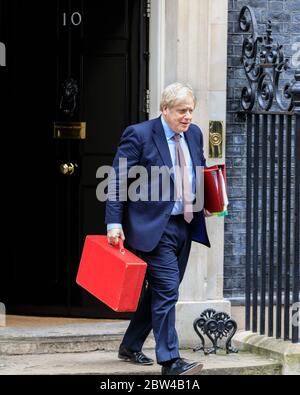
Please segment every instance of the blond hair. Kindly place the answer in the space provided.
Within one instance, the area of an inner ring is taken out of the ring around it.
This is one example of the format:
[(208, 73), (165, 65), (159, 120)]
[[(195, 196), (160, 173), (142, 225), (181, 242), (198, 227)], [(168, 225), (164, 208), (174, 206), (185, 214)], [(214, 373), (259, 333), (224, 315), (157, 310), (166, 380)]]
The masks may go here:
[(161, 97), (160, 106), (160, 110), (162, 111), (164, 107), (172, 108), (175, 104), (176, 102), (180, 102), (187, 98), (187, 97), (191, 97), (194, 101), (194, 105), (196, 105), (196, 99), (195, 95), (191, 86), (187, 84), (183, 84), (179, 82), (175, 82), (167, 86), (163, 91)]

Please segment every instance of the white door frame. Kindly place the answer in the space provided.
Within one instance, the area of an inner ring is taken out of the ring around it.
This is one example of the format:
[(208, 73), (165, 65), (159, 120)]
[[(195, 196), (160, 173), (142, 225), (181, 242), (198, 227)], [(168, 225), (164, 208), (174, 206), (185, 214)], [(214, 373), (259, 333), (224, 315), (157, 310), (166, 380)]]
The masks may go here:
[(160, 113), (159, 106), (161, 93), (164, 87), (165, 81), (165, 0), (151, 0), (150, 33), (149, 41), (150, 51), (149, 74), (150, 102), (150, 113), (149, 115), (150, 119), (157, 117)]

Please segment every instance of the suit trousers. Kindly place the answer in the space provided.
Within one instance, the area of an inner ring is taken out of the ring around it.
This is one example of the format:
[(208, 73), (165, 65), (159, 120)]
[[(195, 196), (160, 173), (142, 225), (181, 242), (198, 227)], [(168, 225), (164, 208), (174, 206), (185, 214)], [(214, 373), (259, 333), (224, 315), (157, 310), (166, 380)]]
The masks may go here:
[(170, 217), (167, 225), (157, 246), (151, 252), (138, 252), (141, 258), (147, 262), (146, 285), (144, 289), (137, 309), (133, 316), (122, 341), (124, 346), (133, 351), (140, 351), (152, 328), (156, 344), (156, 357), (158, 364), (174, 358), (180, 357), (178, 337), (175, 327), (175, 307), (179, 294), (179, 286), (184, 274), (189, 256), (191, 245), (191, 233), (190, 226), (184, 219), (183, 215), (175, 215)]

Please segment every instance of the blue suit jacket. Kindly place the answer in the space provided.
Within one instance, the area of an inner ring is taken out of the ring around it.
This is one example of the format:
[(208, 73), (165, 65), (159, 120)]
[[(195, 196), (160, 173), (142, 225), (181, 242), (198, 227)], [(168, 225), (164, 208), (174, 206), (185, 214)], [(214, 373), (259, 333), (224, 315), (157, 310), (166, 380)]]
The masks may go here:
[[(171, 192), (170, 200), (164, 201), (161, 194), (158, 201), (119, 201), (118, 196), (119, 190), (117, 190), (117, 197), (116, 201), (107, 200), (106, 209), (105, 223), (121, 223), (123, 227), (127, 243), (133, 248), (141, 251), (148, 252), (154, 249), (158, 243), (167, 224), (174, 205), (174, 197)], [(128, 169), (140, 164), (147, 170), (149, 192), (151, 189), (151, 166), (166, 166), (172, 169), (172, 162), (167, 141), (160, 118), (158, 118), (127, 127), (123, 134), (113, 164), (118, 180), (119, 174), (119, 158), (126, 158)], [(185, 135), (194, 167), (197, 166), (205, 166), (205, 159), (203, 153), (203, 138), (202, 133), (198, 126), (191, 124)], [(194, 214), (194, 218), (190, 224), (192, 232), (192, 240), (196, 241), (210, 247), (210, 243), (207, 234), (203, 211)], [(171, 184), (175, 181), (171, 175), (172, 180)], [(171, 189), (174, 189), (174, 185), (171, 185)]]

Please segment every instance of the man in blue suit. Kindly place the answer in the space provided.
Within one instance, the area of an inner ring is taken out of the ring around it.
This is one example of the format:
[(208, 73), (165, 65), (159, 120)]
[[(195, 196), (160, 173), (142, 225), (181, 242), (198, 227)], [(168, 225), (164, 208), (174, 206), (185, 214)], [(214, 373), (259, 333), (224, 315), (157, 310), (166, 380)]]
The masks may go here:
[[(191, 123), (196, 101), (191, 87), (177, 82), (166, 87), (162, 94), (161, 103), (161, 117), (127, 127), (122, 136), (113, 164), (115, 177), (111, 178), (109, 184), (109, 196), (106, 206), (106, 218), (108, 242), (115, 244), (121, 238), (127, 242), (147, 264), (147, 283), (138, 307), (128, 327), (119, 349), (118, 358), (140, 364), (149, 365), (154, 362), (142, 352), (142, 347), (149, 333), (153, 329), (156, 345), (156, 362), (162, 366), (162, 375), (173, 375), (198, 374), (202, 368), (202, 364), (188, 362), (180, 357), (178, 338), (175, 327), (175, 306), (178, 299), (178, 290), (188, 261), (192, 239), (210, 247), (204, 217), (210, 215), (201, 204), (195, 204), (197, 193), (197, 172), (206, 165), (203, 150), (203, 136), (199, 127)], [(130, 172), (137, 166), (143, 167), (146, 177), (139, 187), (139, 199), (130, 197)], [(187, 213), (187, 196), (185, 192), (190, 187), (190, 209)], [(165, 169), (160, 175), (152, 171), (155, 168)], [(153, 199), (153, 189), (160, 189), (155, 191), (157, 199)], [(168, 174), (170, 183), (166, 183), (165, 174)]]

